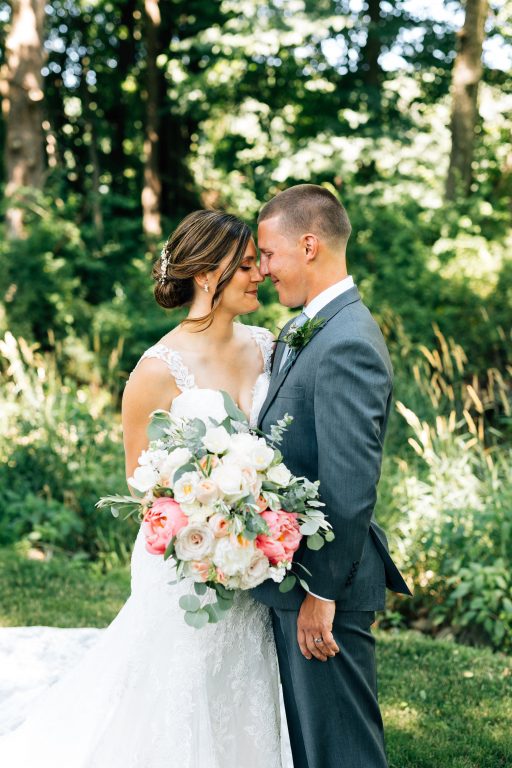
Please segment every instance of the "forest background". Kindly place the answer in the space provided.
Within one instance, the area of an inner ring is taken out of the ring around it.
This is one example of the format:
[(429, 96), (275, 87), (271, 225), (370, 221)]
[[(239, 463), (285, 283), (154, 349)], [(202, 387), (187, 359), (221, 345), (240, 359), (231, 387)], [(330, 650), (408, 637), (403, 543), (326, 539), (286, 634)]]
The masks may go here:
[[(395, 368), (395, 402), (380, 485), (377, 518), (389, 532), (392, 551), (416, 591), (413, 600), (391, 599), (381, 626), (409, 626), (436, 635), (512, 651), (512, 410), (512, 146), (512, 4), (509, 0), (452, 2), (412, 0), (90, 0), (15, 0), (0, 3), (1, 144), (4, 158), (0, 173), (3, 221), (0, 240), (0, 545), (21, 557), (89, 559), (105, 570), (127, 561), (135, 530), (93, 507), (100, 494), (125, 491), (119, 405), (126, 377), (141, 353), (184, 316), (181, 311), (163, 312), (152, 299), (151, 265), (179, 218), (199, 207), (227, 208), (254, 226), (259, 206), (284, 187), (305, 181), (324, 185), (342, 200), (353, 222), (348, 267), (386, 336)], [(271, 285), (263, 285), (261, 311), (243, 320), (278, 330), (290, 315), (278, 302)]]

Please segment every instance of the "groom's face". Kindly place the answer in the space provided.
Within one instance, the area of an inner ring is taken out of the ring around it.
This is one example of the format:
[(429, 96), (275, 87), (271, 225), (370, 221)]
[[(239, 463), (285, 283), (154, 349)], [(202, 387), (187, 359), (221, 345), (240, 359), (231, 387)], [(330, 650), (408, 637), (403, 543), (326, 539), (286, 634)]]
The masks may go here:
[(307, 296), (306, 271), (306, 262), (304, 249), (301, 245), (299, 238), (284, 232), (278, 216), (261, 221), (258, 227), (258, 247), (260, 251), (260, 272), (265, 277), (269, 276), (275, 286), (279, 296), (280, 303), (289, 307), (298, 307), (304, 304)]

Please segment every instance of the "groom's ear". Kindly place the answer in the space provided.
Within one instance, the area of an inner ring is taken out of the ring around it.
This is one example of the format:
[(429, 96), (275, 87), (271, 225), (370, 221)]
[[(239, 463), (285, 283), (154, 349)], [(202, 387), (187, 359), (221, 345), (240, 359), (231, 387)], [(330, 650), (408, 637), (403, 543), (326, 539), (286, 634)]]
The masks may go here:
[(304, 250), (306, 262), (310, 262), (315, 260), (318, 254), (319, 248), (319, 241), (317, 236), (311, 233), (307, 233), (301, 237), (301, 246)]

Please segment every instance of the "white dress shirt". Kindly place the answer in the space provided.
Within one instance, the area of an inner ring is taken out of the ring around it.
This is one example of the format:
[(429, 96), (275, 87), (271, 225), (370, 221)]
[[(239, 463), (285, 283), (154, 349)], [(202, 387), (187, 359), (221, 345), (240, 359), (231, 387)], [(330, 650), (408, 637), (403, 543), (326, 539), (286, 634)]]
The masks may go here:
[[(347, 276), (346, 278), (330, 286), (315, 297), (304, 307), (303, 311), (309, 318), (313, 318), (317, 313), (333, 300), (354, 286), (354, 282), (352, 276)], [(314, 597), (327, 602), (333, 602), (333, 601), (315, 594), (311, 593)]]

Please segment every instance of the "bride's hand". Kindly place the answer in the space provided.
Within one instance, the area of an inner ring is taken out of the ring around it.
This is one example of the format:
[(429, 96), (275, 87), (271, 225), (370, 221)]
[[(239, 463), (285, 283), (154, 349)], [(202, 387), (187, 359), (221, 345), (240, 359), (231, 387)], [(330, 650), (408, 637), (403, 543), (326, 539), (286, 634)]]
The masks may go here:
[[(314, 656), (321, 661), (326, 661), (340, 651), (334, 639), (332, 632), (333, 621), (336, 608), (335, 602), (322, 600), (308, 594), (303, 602), (299, 612), (297, 624), (297, 639), (302, 653), (306, 659), (310, 659)], [(322, 642), (315, 642), (316, 638), (318, 641), (321, 637)]]

